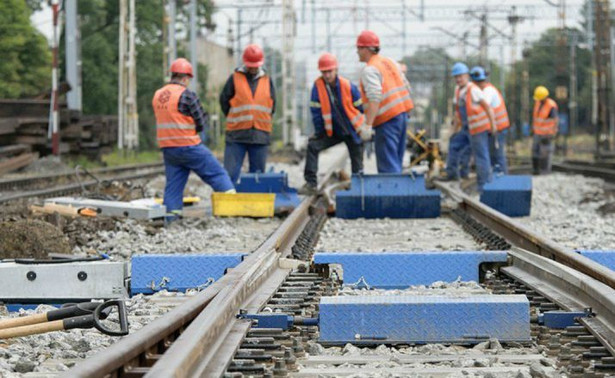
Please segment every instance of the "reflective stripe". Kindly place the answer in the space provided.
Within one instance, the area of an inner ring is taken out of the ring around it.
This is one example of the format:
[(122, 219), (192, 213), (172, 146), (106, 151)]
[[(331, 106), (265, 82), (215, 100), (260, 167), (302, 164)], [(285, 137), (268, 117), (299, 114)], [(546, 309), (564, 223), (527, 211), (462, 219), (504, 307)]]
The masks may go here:
[(387, 111), (391, 109), (395, 106), (402, 102), (410, 100), (409, 94), (404, 96), (399, 98), (384, 106), (380, 108), (376, 115), (377, 116), (379, 116), (383, 114)]
[(157, 127), (159, 129), (173, 129), (190, 130), (195, 129), (195, 125), (185, 124), (180, 124), (167, 123), (163, 124), (158, 124)]
[(229, 114), (230, 114), (251, 110), (255, 110), (260, 111), (267, 112), (271, 113), (272, 109), (264, 106), (256, 105), (248, 104), (250, 105), (245, 105), (237, 107), (232, 107), (229, 112)]
[(351, 121), (351, 122), (353, 125), (357, 123), (363, 116), (363, 114), (361, 113), (357, 114)]
[(506, 113), (506, 110), (502, 110), (502, 111), (495, 113), (496, 118), (497, 117), (506, 115), (507, 111)]
[(201, 139), (197, 136), (193, 136), (180, 136), (162, 137), (158, 137), (157, 139), (158, 141), (171, 140), (186, 140), (184, 139), (190, 140), (194, 139), (195, 140), (199, 140)]
[(254, 116), (250, 114), (247, 115), (235, 117), (231, 117), (227, 118), (227, 123), (235, 123), (245, 121), (250, 121), (254, 119)]
[(356, 107), (362, 105), (363, 103), (362, 99), (361, 98), (359, 99), (352, 104)]
[(468, 117), (468, 122), (469, 122), (476, 119), (484, 117), (487, 117), (487, 115), (482, 113), (480, 114), (479, 114), (471, 116)]
[(327, 120), (331, 120), (332, 119), (332, 115), (330, 114), (325, 114), (324, 116), (323, 114), (323, 119)]
[(320, 108), (321, 106), (322, 105), (318, 102), (310, 101), (310, 105), (311, 107)]
[(381, 102), (383, 101), (394, 94), (408, 89), (404, 86), (400, 86), (392, 89), (383, 94), (383, 98), (382, 98)]

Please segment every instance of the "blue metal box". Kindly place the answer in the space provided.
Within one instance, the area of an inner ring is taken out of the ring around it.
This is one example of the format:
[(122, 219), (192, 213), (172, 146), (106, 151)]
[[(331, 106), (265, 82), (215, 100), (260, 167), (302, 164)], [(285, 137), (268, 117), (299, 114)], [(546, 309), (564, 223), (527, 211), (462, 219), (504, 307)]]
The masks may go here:
[(386, 289), (402, 289), (414, 285), (429, 285), (437, 281), (453, 282), (460, 277), (464, 281), (479, 281), (479, 267), (481, 263), (490, 262), (506, 262), (507, 253), (500, 251), (449, 251), (444, 252), (397, 252), (375, 253), (315, 253), (314, 258), (314, 264), (327, 264), (331, 263), (342, 264), (344, 284), (352, 284), (359, 281), (362, 277), (370, 287)]
[(275, 212), (277, 213), (291, 210), (299, 206), (300, 202), (296, 189), (289, 187), (287, 173), (283, 172), (269, 172), (265, 173), (242, 173), (239, 181), (235, 186), (238, 193), (275, 193)]
[(401, 296), (346, 296), (322, 297), (320, 303), (320, 342), (327, 344), (366, 343), (388, 344), (405, 343), (419, 344), (428, 343), (457, 343), (468, 344), (477, 343), (489, 338), (495, 338), (503, 342), (530, 342), (530, 314), (529, 303), (525, 295), (477, 295), (465, 297), (408, 295)]
[(577, 250), (577, 252), (586, 257), (614, 271), (615, 271), (615, 251), (605, 250)]
[(226, 269), (237, 266), (245, 254), (236, 253), (234, 254), (173, 254), (137, 255), (132, 257), (131, 268), (131, 291), (132, 295), (141, 293), (150, 294), (165, 289), (171, 291), (186, 291), (187, 289), (200, 287), (220, 278), (225, 274)]
[(531, 176), (527, 175), (503, 175), (501, 176), (495, 176), (493, 181), (485, 185), (483, 192), (480, 197), (481, 202), (498, 211), (508, 216), (513, 217), (529, 216), (531, 211), (532, 181)]
[(418, 175), (414, 177), (398, 174), (381, 174), (377, 175), (353, 175), (351, 183), (351, 189), (346, 191), (337, 191), (336, 196), (336, 217), (349, 219), (364, 218), (432, 218), (440, 216), (440, 191), (426, 189), (424, 177)]

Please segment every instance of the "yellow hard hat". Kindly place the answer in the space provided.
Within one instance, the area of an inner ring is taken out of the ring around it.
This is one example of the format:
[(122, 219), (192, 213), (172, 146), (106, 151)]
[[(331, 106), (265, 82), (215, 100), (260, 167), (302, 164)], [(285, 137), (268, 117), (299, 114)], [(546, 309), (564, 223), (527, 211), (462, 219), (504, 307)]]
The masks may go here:
[(537, 86), (535, 89), (533, 98), (537, 101), (541, 101), (548, 97), (549, 96), (549, 92), (547, 88), (543, 86)]

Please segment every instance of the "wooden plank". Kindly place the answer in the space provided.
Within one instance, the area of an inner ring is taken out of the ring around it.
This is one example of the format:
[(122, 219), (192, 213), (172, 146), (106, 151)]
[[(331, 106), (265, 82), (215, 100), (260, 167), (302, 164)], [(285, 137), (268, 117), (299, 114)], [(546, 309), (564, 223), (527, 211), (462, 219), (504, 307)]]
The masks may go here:
[(38, 158), (38, 153), (26, 153), (6, 160), (0, 161), (0, 175), (13, 171), (28, 165)]
[(31, 146), (22, 144), (15, 144), (17, 145), (12, 145), (4, 146), (0, 147), (0, 156), (6, 157), (18, 154), (25, 152), (30, 152), (31, 150)]

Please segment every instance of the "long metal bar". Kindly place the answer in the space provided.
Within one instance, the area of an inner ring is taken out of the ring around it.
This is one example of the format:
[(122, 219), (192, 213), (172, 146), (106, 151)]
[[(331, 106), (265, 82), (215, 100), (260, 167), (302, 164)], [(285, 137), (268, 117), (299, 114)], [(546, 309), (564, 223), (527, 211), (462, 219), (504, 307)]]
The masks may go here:
[(470, 215), (496, 232), (513, 244), (521, 248), (561, 263), (587, 275), (615, 289), (615, 276), (611, 270), (585, 257), (563, 247), (552, 240), (537, 234), (505, 215), (485, 205), (447, 184), (438, 181), (436, 186), (458, 201), (460, 207)]

